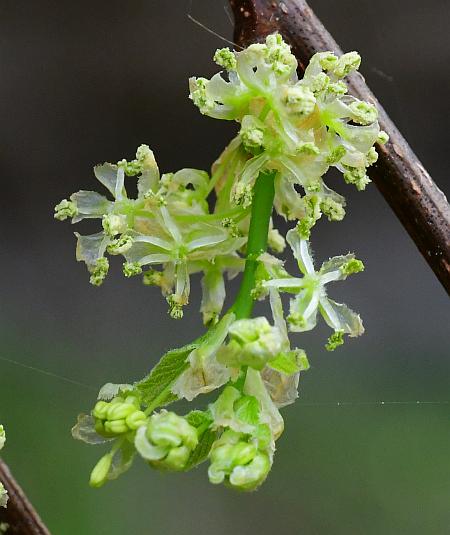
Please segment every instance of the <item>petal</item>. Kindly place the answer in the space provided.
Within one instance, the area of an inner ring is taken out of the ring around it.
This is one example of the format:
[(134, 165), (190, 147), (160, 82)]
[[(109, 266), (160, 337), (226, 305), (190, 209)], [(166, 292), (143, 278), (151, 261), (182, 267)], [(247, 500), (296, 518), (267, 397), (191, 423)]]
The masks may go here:
[(96, 177), (108, 190), (116, 198), (116, 191), (118, 186), (122, 181), (122, 188), (123, 186), (123, 170), (119, 175), (119, 170), (117, 166), (109, 163), (104, 163), (94, 167), (94, 173)]
[(96, 192), (82, 190), (71, 195), (70, 199), (76, 204), (78, 213), (73, 219), (73, 224), (87, 218), (101, 218), (103, 215), (108, 213), (113, 204), (112, 202), (102, 195)]
[(290, 332), (303, 332), (311, 330), (316, 326), (317, 320), (317, 312), (319, 304), (319, 293), (316, 291), (312, 291), (309, 289), (304, 289), (299, 292), (296, 297), (290, 300), (290, 315), (288, 319)]
[(309, 242), (301, 238), (297, 231), (295, 229), (291, 229), (286, 236), (287, 241), (289, 244), (298, 263), (300, 271), (304, 274), (314, 274), (314, 267), (312, 255), (310, 248)]
[(162, 459), (166, 456), (168, 449), (165, 447), (155, 446), (148, 441), (146, 434), (147, 426), (142, 426), (137, 430), (134, 442), (137, 451), (143, 459), (150, 461), (154, 461)]
[(85, 262), (88, 267), (94, 266), (97, 260), (103, 256), (107, 246), (111, 239), (103, 233), (105, 232), (101, 232), (99, 233), (85, 236), (75, 233), (77, 239), (76, 260)]
[(112, 438), (106, 438), (98, 434), (95, 430), (95, 419), (90, 415), (84, 414), (80, 414), (77, 419), (77, 424), (73, 427), (71, 431), (72, 435), (76, 440), (80, 440), (86, 443), (91, 444), (103, 444), (115, 440)]
[(332, 300), (325, 297), (320, 298), (320, 311), (327, 324), (336, 331), (342, 331), (352, 337), (360, 336), (365, 331), (360, 316), (344, 304), (339, 304)]

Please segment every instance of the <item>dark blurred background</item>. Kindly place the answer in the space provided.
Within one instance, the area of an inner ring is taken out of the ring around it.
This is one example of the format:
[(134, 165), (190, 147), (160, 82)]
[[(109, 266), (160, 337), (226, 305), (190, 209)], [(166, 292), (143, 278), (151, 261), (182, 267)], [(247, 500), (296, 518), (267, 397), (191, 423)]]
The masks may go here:
[[(204, 466), (189, 474), (161, 475), (138, 461), (127, 475), (97, 491), (87, 487), (88, 472), (104, 450), (73, 442), (69, 432), (78, 412), (91, 408), (98, 388), (105, 382), (130, 382), (144, 375), (166, 349), (186, 342), (202, 331), (198, 310), (198, 281), (194, 283), (192, 303), (183, 322), (170, 321), (158, 290), (143, 287), (138, 278), (125, 281), (116, 262), (102, 288), (90, 287), (84, 265), (75, 263), (74, 227), (53, 220), (53, 205), (77, 189), (100, 189), (91, 173), (94, 163), (132, 157), (138, 144), (147, 143), (153, 148), (163, 172), (185, 167), (208, 168), (237, 127), (201, 116), (188, 99), (187, 78), (193, 74), (210, 76), (216, 69), (210, 58), (225, 43), (189, 20), (188, 13), (221, 36), (232, 39), (232, 24), (226, 0), (80, 1), (76, 2), (1, 0), (0, 5), (0, 171), (1, 180), (0, 419), (9, 430), (5, 458), (55, 535), (231, 534), (380, 535), (441, 535), (450, 533), (450, 391), (449, 316), (448, 297), (373, 184), (363, 195), (339, 183), (337, 189), (348, 196), (348, 217), (340, 224), (319, 223), (312, 237), (317, 259), (352, 250), (365, 261), (366, 271), (331, 289), (332, 296), (349, 304), (363, 316), (367, 333), (331, 354), (322, 349), (328, 332), (322, 327), (295, 341), (309, 353), (312, 368), (302, 379), (300, 401), (285, 410), (286, 432), (279, 442), (274, 468), (266, 484), (255, 494), (243, 495), (209, 485)], [(311, 5), (345, 50), (358, 50), (363, 58), (362, 73), (438, 184), (449, 194), (448, 164), (449, 0), (377, 2), (370, 0), (311, 0)], [(382, 404), (378, 401), (411, 402), (419, 400), (442, 404)], [(82, 384), (68, 383), (57, 375)]]

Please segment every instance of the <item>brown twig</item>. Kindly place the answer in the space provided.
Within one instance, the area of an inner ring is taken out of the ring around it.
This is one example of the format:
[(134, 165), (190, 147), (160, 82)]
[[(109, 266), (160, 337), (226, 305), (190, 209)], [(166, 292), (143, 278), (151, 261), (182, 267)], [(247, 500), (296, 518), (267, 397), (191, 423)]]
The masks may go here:
[[(445, 196), (439, 189), (426, 170), (366, 84), (361, 74), (355, 73), (349, 77), (350, 92), (358, 98), (375, 103), (378, 109), (381, 128), (389, 134), (391, 140), (385, 145), (377, 148), (380, 156), (378, 162), (370, 168), (370, 176), (405, 228), (446, 290), (450, 295), (450, 207)], [(338, 54), (342, 53), (338, 45), (304, 0), (286, 0), (282, 1), (260, 0), (229, 0), (235, 16), (235, 30), (234, 39), (238, 45), (247, 46), (253, 42), (261, 41), (268, 34), (279, 31), (291, 46), (302, 70), (315, 52), (330, 50)]]
[(15, 480), (6, 464), (0, 458), (0, 480), (8, 492), (9, 496), (8, 504), (6, 509), (0, 507), (0, 523), (7, 523), (9, 527), (6, 532), (7, 535), (50, 535), (50, 533), (31, 504), (18, 484)]

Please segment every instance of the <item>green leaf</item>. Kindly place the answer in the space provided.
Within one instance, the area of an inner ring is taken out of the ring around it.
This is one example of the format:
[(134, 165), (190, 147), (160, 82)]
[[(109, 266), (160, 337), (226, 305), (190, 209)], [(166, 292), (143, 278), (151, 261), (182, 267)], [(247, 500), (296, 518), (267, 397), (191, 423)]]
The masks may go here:
[(198, 428), (204, 425), (208, 424), (212, 422), (212, 418), (211, 413), (198, 410), (194, 410), (189, 412), (185, 417), (189, 424), (196, 428)]
[(291, 351), (284, 353), (280, 353), (276, 358), (272, 360), (267, 364), (270, 368), (280, 372), (286, 375), (291, 375), (298, 372), (306, 370), (310, 367), (305, 353), (305, 351), (296, 349), (298, 350)]
[(149, 406), (155, 404), (154, 408), (167, 404), (177, 399), (170, 389), (175, 380), (186, 370), (189, 364), (186, 362), (189, 355), (193, 349), (197, 348), (200, 342), (197, 341), (181, 347), (167, 352), (149, 374), (135, 385), (137, 389), (141, 394), (143, 403)]
[(242, 421), (251, 425), (255, 425), (259, 423), (260, 407), (259, 401), (253, 396), (243, 396), (235, 402), (234, 407), (235, 413), (237, 418)]
[(201, 437), (197, 446), (193, 451), (186, 465), (185, 470), (187, 471), (193, 468), (206, 460), (213, 444), (217, 439), (219, 434), (217, 430), (213, 430), (210, 428), (208, 428)]

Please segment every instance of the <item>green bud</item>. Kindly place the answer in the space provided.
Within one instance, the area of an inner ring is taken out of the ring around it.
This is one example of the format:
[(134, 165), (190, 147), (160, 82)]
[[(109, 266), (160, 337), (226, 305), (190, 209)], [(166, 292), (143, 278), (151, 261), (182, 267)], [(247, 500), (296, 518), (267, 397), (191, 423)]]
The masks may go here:
[(201, 113), (206, 113), (213, 108), (214, 103), (211, 98), (207, 96), (206, 87), (207, 89), (208, 80), (204, 78), (192, 78), (189, 80), (190, 90), (190, 98), (199, 109)]
[[(258, 440), (251, 442), (245, 439), (245, 435), (230, 430), (226, 430), (222, 435), (213, 445), (211, 449), (210, 456), (211, 465), (208, 470), (209, 481), (214, 484), (219, 484), (223, 482), (239, 490), (253, 490), (259, 486), (267, 476), (271, 466), (271, 462), (268, 454), (264, 451), (258, 450), (257, 444)], [(263, 438), (265, 433), (261, 429), (260, 438)]]
[(144, 425), (146, 425), (147, 421), (147, 417), (143, 411), (137, 410), (132, 413), (128, 416), (126, 418), (126, 423), (130, 430), (135, 430)]
[(313, 112), (316, 104), (316, 99), (313, 92), (307, 87), (303, 85), (298, 84), (287, 88), (285, 97), (285, 101), (290, 110), (301, 115), (308, 115)]
[(348, 88), (344, 81), (338, 81), (337, 82), (331, 83), (327, 86), (327, 91), (331, 94), (333, 94), (338, 97), (344, 95), (348, 92)]
[(367, 184), (371, 182), (367, 176), (365, 167), (358, 167), (344, 166), (346, 170), (343, 176), (346, 183), (355, 185), (358, 190), (360, 191), (364, 190)]
[(90, 283), (95, 286), (100, 286), (103, 282), (109, 270), (109, 263), (108, 258), (102, 257), (96, 260), (95, 265), (91, 268), (91, 272)]
[(384, 130), (380, 131), (378, 135), (377, 142), (382, 145), (386, 144), (389, 140), (389, 136)]
[(163, 279), (164, 276), (162, 272), (157, 270), (151, 269), (148, 270), (143, 273), (143, 284), (147, 286), (153, 286), (151, 285), (161, 286)]
[(138, 262), (127, 262), (123, 264), (123, 273), (125, 277), (130, 278), (130, 277), (138, 275), (142, 273), (142, 268)]
[(363, 262), (357, 259), (353, 258), (344, 264), (340, 269), (343, 274), (348, 276), (349, 275), (360, 272), (364, 271), (364, 266)]
[(271, 326), (265, 317), (260, 317), (256, 318), (238, 320), (231, 324), (229, 331), (230, 343), (219, 350), (217, 356), (218, 361), (232, 367), (245, 365), (259, 370), (263, 369), (268, 360), (275, 357), (280, 350), (283, 342), (282, 336), (278, 328)]
[(266, 479), (271, 467), (270, 457), (265, 453), (259, 451), (252, 460), (251, 462), (244, 466), (238, 466), (234, 469), (229, 478), (229, 482), (232, 486), (243, 490), (250, 491), (254, 490)]
[(236, 58), (234, 53), (228, 48), (223, 48), (217, 50), (214, 55), (214, 61), (220, 66), (229, 71), (236, 69)]
[(118, 403), (116, 404), (110, 404), (106, 412), (106, 419), (111, 421), (114, 420), (122, 420), (126, 418), (137, 410), (134, 405), (126, 403)]
[(360, 65), (361, 61), (360, 55), (356, 52), (351, 52), (344, 54), (339, 58), (334, 67), (332, 71), (336, 77), (342, 78), (348, 75), (353, 71), (358, 69)]
[(107, 412), (109, 407), (110, 407), (110, 403), (109, 403), (105, 401), (98, 401), (94, 407), (92, 411), (92, 416), (101, 420), (106, 419)]
[(109, 254), (113, 255), (117, 255), (126, 253), (131, 247), (133, 243), (132, 237), (127, 235), (123, 235), (118, 238), (114, 240), (107, 246), (107, 250)]
[(326, 159), (326, 162), (331, 165), (333, 165), (339, 162), (345, 155), (347, 151), (344, 146), (340, 145), (340, 146), (334, 148), (329, 154)]
[(311, 217), (306, 216), (299, 220), (296, 226), (296, 229), (298, 233), (302, 239), (309, 240), (312, 227), (314, 226), (316, 221), (315, 219)]
[(153, 414), (150, 418), (146, 427), (142, 427), (138, 429), (135, 442), (136, 447), (141, 456), (150, 463), (153, 467), (164, 470), (179, 471), (184, 469), (192, 452), (196, 447), (198, 443), (198, 436), (196, 428), (189, 424), (185, 418), (179, 416), (174, 413), (163, 410), (158, 414)]
[(252, 204), (253, 191), (252, 187), (248, 184), (244, 185), (238, 182), (235, 186), (232, 197), (235, 204), (244, 206), (242, 208), (248, 208)]
[(320, 154), (320, 151), (318, 147), (312, 142), (305, 142), (300, 144), (297, 148), (297, 152), (298, 154), (311, 155), (316, 155)]
[(328, 51), (320, 53), (318, 53), (319, 58), (319, 62), (321, 66), (324, 70), (332, 70), (335, 66), (338, 60), (338, 59), (332, 52)]
[(372, 165), (377, 162), (378, 158), (378, 154), (375, 148), (376, 147), (371, 147), (366, 155), (366, 165), (368, 166)]
[(103, 423), (105, 431), (107, 434), (116, 435), (127, 433), (129, 429), (126, 423), (125, 419), (117, 419), (119, 420), (114, 420), (110, 421), (108, 420)]
[(334, 351), (336, 348), (344, 343), (344, 331), (339, 330), (333, 333), (328, 339), (328, 341), (325, 347), (328, 351)]
[(362, 101), (354, 102), (349, 105), (349, 107), (352, 113), (352, 119), (356, 122), (363, 125), (368, 125), (376, 121), (378, 117), (378, 112), (375, 106), (369, 103)]
[(324, 72), (320, 73), (316, 76), (309, 82), (309, 86), (313, 92), (314, 93), (319, 93), (323, 91), (328, 87), (330, 83), (330, 79)]
[(98, 488), (102, 486), (107, 480), (107, 477), (112, 464), (112, 454), (108, 453), (101, 458), (96, 465), (92, 471), (90, 477), (89, 483), (91, 487)]
[(329, 197), (325, 197), (320, 204), (321, 211), (326, 215), (329, 221), (340, 221), (344, 218), (345, 214), (345, 210), (341, 203), (338, 202)]
[(55, 206), (55, 211), (54, 218), (62, 221), (68, 218), (72, 218), (77, 215), (78, 212), (76, 204), (72, 201), (68, 201), (67, 199), (63, 199), (60, 203)]
[(183, 317), (183, 310), (182, 305), (179, 301), (179, 297), (174, 294), (167, 296), (166, 300), (169, 305), (169, 315), (174, 319), (182, 319)]
[(113, 237), (126, 231), (128, 227), (126, 217), (122, 215), (112, 214), (105, 214), (102, 219), (102, 225), (104, 230), (107, 235)]

